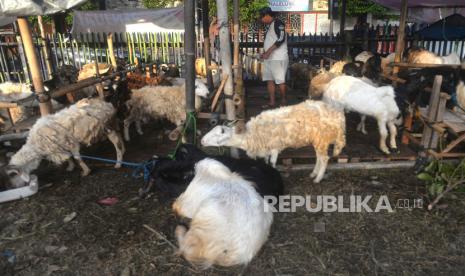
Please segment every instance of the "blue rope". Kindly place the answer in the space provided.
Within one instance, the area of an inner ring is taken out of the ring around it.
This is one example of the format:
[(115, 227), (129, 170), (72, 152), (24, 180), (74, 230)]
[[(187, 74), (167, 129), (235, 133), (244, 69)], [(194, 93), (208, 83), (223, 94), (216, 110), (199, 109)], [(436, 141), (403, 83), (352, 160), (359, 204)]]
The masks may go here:
[(141, 163), (137, 163), (122, 161), (118, 161), (116, 160), (97, 157), (84, 155), (81, 155), (77, 156), (73, 156), (75, 157), (79, 157), (83, 159), (86, 159), (99, 161), (107, 163), (115, 164), (120, 163), (124, 166), (128, 167), (133, 169), (132, 177), (135, 178), (139, 178), (141, 173), (143, 173), (144, 181), (144, 182), (148, 182), (149, 180), (150, 174), (154, 166), (157, 162), (157, 160), (151, 160)]

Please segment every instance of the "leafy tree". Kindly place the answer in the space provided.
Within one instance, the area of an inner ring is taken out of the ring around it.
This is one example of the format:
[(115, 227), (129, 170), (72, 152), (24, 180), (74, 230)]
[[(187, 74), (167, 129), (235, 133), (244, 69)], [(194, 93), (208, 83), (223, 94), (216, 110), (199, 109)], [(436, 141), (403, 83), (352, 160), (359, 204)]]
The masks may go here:
[[(258, 10), (269, 5), (268, 0), (240, 0), (240, 21), (245, 23), (254, 21), (257, 17)], [(143, 5), (148, 8), (161, 8), (166, 7), (175, 3), (179, 1), (175, 0), (143, 0)], [(216, 0), (209, 0), (209, 12), (210, 16), (216, 16), (217, 10), (216, 4)], [(232, 18), (233, 10), (233, 0), (228, 0), (228, 10), (230, 18)]]
[(147, 8), (151, 9), (158, 8), (164, 8), (168, 6), (172, 5), (177, 2), (180, 2), (177, 0), (143, 0), (143, 5)]
[[(240, 12), (240, 21), (243, 23), (248, 23), (252, 22), (257, 19), (259, 10), (264, 7), (269, 6), (268, 0), (239, 0)], [(217, 11), (216, 0), (209, 0), (209, 7), (210, 11), (209, 12), (210, 16), (216, 16)], [(233, 0), (228, 0), (228, 12), (230, 19), (232, 19), (233, 11)]]
[(372, 1), (368, 0), (347, 0), (346, 13), (350, 16), (358, 16), (366, 14), (372, 14), (377, 17), (386, 17), (388, 10), (388, 9)]

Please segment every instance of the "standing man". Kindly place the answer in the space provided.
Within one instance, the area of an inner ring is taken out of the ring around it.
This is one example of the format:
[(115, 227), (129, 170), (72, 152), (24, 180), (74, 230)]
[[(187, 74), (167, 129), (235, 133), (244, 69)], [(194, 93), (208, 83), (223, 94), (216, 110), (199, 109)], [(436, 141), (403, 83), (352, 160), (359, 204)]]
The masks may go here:
[(275, 18), (274, 12), (268, 7), (260, 9), (260, 16), (262, 23), (269, 26), (268, 30), (265, 35), (264, 48), (264, 53), (260, 56), (264, 60), (263, 81), (267, 81), (267, 88), (269, 95), (269, 102), (268, 106), (264, 106), (264, 108), (270, 107), (272, 108), (276, 105), (275, 96), (276, 85), (278, 85), (281, 97), (281, 105), (286, 105), (286, 86), (285, 79), (289, 61), (287, 43), (287, 36), (285, 30), (285, 24), (279, 19)]

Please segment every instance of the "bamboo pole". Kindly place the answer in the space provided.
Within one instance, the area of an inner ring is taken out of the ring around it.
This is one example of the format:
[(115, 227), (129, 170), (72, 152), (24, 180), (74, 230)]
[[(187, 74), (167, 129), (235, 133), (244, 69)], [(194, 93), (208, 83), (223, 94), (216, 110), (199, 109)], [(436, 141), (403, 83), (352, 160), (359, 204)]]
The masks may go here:
[(42, 116), (49, 114), (53, 112), (52, 106), (50, 101), (50, 97), (48, 97), (44, 94), (45, 92), (44, 86), (40, 70), (40, 65), (37, 56), (35, 52), (31, 31), (27, 18), (23, 17), (19, 17), (17, 20), (22, 40), (24, 45), (26, 56), (29, 66), (31, 74), (34, 90), (38, 97), (40, 110)]
[(52, 68), (49, 53), (49, 48), (48, 46), (44, 28), (43, 24), (43, 20), (42, 16), (39, 15), (38, 18), (38, 26), (39, 24), (40, 33), (43, 43), (43, 47), (42, 49), (48, 76), (50, 79), (52, 76)]
[(202, 0), (202, 19), (203, 27), (204, 49), (204, 54), (205, 58), (207, 83), (209, 89), (213, 91), (213, 81), (211, 69), (211, 55), (210, 50), (211, 44), (210, 46), (209, 27), (209, 20), (208, 15), (209, 9), (208, 0)]
[(240, 27), (240, 20), (239, 22), (240, 11), (239, 0), (233, 0), (233, 18), (234, 40), (234, 68), (235, 86), (235, 90), (237, 95), (240, 100), (240, 103), (237, 108), (236, 113), (238, 118), (241, 119), (238, 123), (238, 133), (241, 133), (245, 128), (245, 104), (244, 89), (242, 75), (242, 60), (240, 57), (239, 49)]
[(112, 65), (115, 70), (117, 66), (116, 59), (114, 53), (113, 35), (113, 33), (109, 33), (107, 36), (107, 42), (109, 54), (110, 60)]
[[(399, 63), (401, 61), (401, 57), (404, 50), (405, 44), (404, 38), (405, 36), (405, 32), (406, 22), (408, 13), (408, 1), (406, 0), (402, 0), (401, 3), (400, 23), (399, 24), (398, 35), (396, 43), (395, 58), (395, 63)], [(393, 70), (393, 74), (396, 75), (399, 71), (399, 67), (394, 67)]]
[[(185, 0), (184, 3), (184, 11), (185, 33), (184, 32), (185, 40), (184, 46), (185, 54), (185, 82), (186, 104), (186, 113), (191, 113), (195, 112), (195, 48), (196, 40), (194, 16), (195, 14), (195, 5), (194, 0)], [(186, 137), (189, 143), (194, 143), (196, 134), (189, 130)], [(186, 125), (187, 129), (194, 129), (192, 124), (196, 124), (192, 120), (186, 119)], [(167, 53), (168, 49), (163, 53)]]
[[(217, 10), (219, 30), (220, 44), (220, 55), (221, 59), (222, 71), (223, 76), (227, 75), (232, 77), (232, 66), (230, 34), (229, 30), (228, 7), (228, 0), (217, 0)], [(234, 104), (232, 100), (233, 92), (233, 78), (229, 77), (226, 82), (224, 93), (226, 97), (225, 103), (227, 119), (229, 121), (234, 121), (236, 117), (235, 114), (235, 108)], [(231, 148), (231, 156), (238, 157), (238, 152), (236, 148)]]

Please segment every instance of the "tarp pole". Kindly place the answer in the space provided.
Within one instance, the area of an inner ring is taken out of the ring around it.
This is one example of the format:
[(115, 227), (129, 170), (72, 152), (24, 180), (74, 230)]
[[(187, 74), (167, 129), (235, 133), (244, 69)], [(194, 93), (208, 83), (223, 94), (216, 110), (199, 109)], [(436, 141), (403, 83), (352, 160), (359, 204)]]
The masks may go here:
[(209, 33), (209, 7), (208, 0), (202, 0), (201, 6), (202, 10), (202, 20), (203, 28), (204, 48), (204, 52), (207, 77), (207, 85), (210, 91), (214, 90), (213, 89), (213, 81), (211, 69), (211, 56), (210, 49), (211, 49)]
[[(405, 30), (407, 17), (408, 7), (408, 1), (406, 0), (402, 0), (401, 3), (400, 23), (399, 24), (398, 35), (396, 43), (395, 57), (395, 61), (396, 63), (401, 62), (402, 53), (403, 53), (405, 45), (404, 36), (405, 38)], [(399, 67), (394, 67), (393, 70), (393, 74), (396, 75), (399, 71)]]
[[(185, 65), (185, 71), (186, 113), (186, 122), (186, 126), (188, 129), (192, 129), (194, 122), (190, 119), (189, 114), (193, 114), (195, 111), (195, 46), (196, 42), (195, 27), (195, 4), (194, 0), (185, 0), (184, 3), (184, 20), (185, 24), (184, 41)], [(187, 141), (190, 143), (194, 143), (196, 134), (191, 131), (187, 131)]]
[[(228, 76), (225, 86), (224, 91), (226, 98), (225, 103), (227, 120), (231, 122), (235, 120), (235, 107), (232, 99), (233, 93), (232, 61), (231, 52), (231, 46), (229, 26), (228, 13), (228, 0), (217, 0), (217, 10), (219, 31), (220, 45), (220, 52), (222, 71), (223, 77)], [(236, 148), (231, 148), (231, 157), (238, 157), (238, 152)]]
[(31, 74), (34, 90), (38, 98), (39, 102), (40, 111), (42, 116), (52, 113), (53, 111), (50, 99), (44, 92), (45, 92), (44, 86), (40, 69), (40, 65), (35, 51), (30, 27), (27, 18), (23, 17), (19, 17), (17, 20), (22, 41), (24, 45), (26, 57), (27, 59)]

